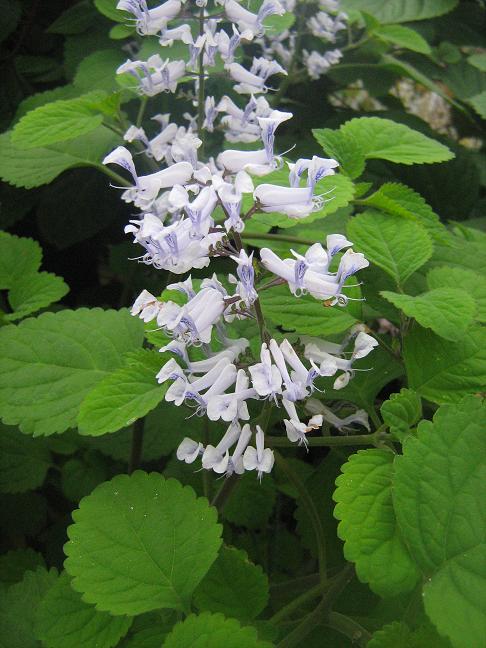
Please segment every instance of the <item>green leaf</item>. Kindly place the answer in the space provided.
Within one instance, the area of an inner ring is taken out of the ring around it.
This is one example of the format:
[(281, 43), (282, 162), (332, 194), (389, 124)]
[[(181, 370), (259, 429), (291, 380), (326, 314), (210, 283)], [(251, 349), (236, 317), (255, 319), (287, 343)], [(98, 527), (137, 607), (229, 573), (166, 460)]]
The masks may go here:
[(454, 343), (447, 341), (428, 330), (415, 326), (405, 339), (404, 356), (409, 386), (425, 398), (436, 403), (458, 402), (465, 395), (484, 391), (486, 384), (486, 330), (480, 328), (468, 330), (460, 341)]
[(68, 528), (69, 542), (64, 546), (67, 557), (65, 567), (73, 579), (72, 587), (82, 593), (86, 602), (96, 604), (97, 609), (117, 614), (133, 615), (159, 608), (187, 609), (189, 598), (216, 558), (221, 541), (221, 528), (217, 523), (217, 513), (204, 498), (196, 498), (194, 491), (172, 479), (166, 480), (160, 474), (138, 471), (129, 476), (120, 475), (96, 488), (91, 495), (83, 499), (78, 510), (73, 513), (74, 524)]
[(346, 559), (356, 563), (356, 573), (361, 581), (367, 583), (373, 591), (381, 596), (393, 596), (412, 590), (418, 580), (419, 574), (402, 539), (396, 520), (392, 502), (393, 464), (394, 454), (388, 450), (374, 449), (360, 450), (350, 457), (341, 469), (342, 473), (336, 481), (337, 488), (333, 497), (337, 504), (334, 510), (334, 515), (340, 522), (338, 526), (338, 536), (345, 542), (344, 553)]
[(478, 114), (484, 119), (486, 119), (486, 90), (469, 98), (468, 100)]
[(271, 644), (259, 640), (255, 628), (249, 626), (243, 627), (234, 619), (227, 619), (221, 614), (204, 613), (197, 616), (193, 614), (187, 617), (184, 621), (177, 624), (167, 638), (164, 644), (164, 648), (223, 648), (267, 648), (271, 648)]
[(250, 472), (246, 472), (239, 478), (230, 499), (226, 502), (222, 515), (225, 519), (233, 524), (251, 529), (259, 529), (266, 526), (271, 515), (276, 501), (276, 489), (275, 482), (270, 474), (260, 481)]
[(46, 30), (47, 33), (62, 34), (76, 34), (81, 33), (89, 28), (93, 23), (97, 16), (96, 12), (91, 6), (88, 0), (83, 0), (63, 11), (61, 14)]
[(358, 177), (364, 171), (364, 160), (369, 159), (381, 159), (405, 165), (443, 162), (451, 159), (455, 156), (446, 146), (404, 125), (391, 120), (377, 117), (363, 117), (352, 119), (341, 126), (337, 132), (329, 129), (320, 129), (313, 131), (316, 138), (324, 148), (325, 152), (336, 157), (342, 165), (345, 172), (353, 178)]
[(57, 571), (53, 568), (48, 572), (44, 567), (39, 567), (34, 571), (27, 571), (21, 581), (10, 587), (0, 599), (0, 645), (4, 648), (40, 648), (40, 643), (37, 639), (34, 632), (34, 621), (36, 611), (42, 599), (58, 578)]
[(422, 412), (421, 399), (412, 389), (402, 388), (399, 393), (391, 394), (388, 400), (383, 403), (380, 409), (384, 423), (389, 427), (390, 433), (394, 435), (396, 439), (402, 442), (409, 433), (411, 428), (422, 418)]
[(120, 89), (116, 79), (116, 68), (123, 63), (126, 58), (123, 53), (113, 49), (107, 49), (94, 52), (88, 55), (79, 65), (75, 76), (73, 82), (75, 86), (84, 92), (94, 89), (98, 89), (110, 92)]
[(10, 289), (17, 281), (19, 276), (35, 273), (41, 264), (42, 256), (42, 250), (37, 242), (29, 238), (21, 238), (6, 232), (0, 231), (0, 289)]
[(363, 252), (370, 263), (377, 265), (394, 279), (398, 286), (402, 284), (431, 257), (433, 249), (431, 240), (425, 229), (414, 222), (402, 220), (378, 212), (368, 211), (350, 220), (347, 227), (347, 234), (357, 250)]
[(348, 329), (356, 323), (356, 319), (345, 309), (338, 306), (332, 307), (326, 307), (324, 303), (316, 300), (310, 296), (305, 296), (298, 298), (291, 294), (286, 285), (262, 291), (260, 297), (264, 314), (277, 325), (281, 325), (285, 330), (296, 330), (301, 334), (324, 336), (342, 332)]
[(477, 273), (472, 270), (449, 266), (438, 266), (429, 271), (427, 275), (427, 281), (428, 287), (432, 290), (446, 287), (460, 289), (465, 296), (469, 295), (475, 300), (477, 308), (476, 316), (476, 320), (480, 322), (486, 322), (486, 278)]
[(145, 350), (140, 350), (127, 356), (125, 364), (96, 385), (93, 390), (89, 392), (80, 407), (78, 418), (79, 433), (87, 435), (97, 436), (116, 431), (130, 425), (136, 420), (143, 417), (163, 400), (167, 387), (158, 384), (155, 376), (160, 369), (164, 362), (164, 357), (156, 352)]
[(68, 99), (73, 98), (79, 95), (79, 90), (72, 85), (64, 85), (48, 90), (30, 95), (21, 101), (18, 105), (14, 120), (17, 121), (29, 112), (52, 101)]
[(61, 100), (48, 103), (26, 114), (14, 127), (12, 134), (12, 140), (13, 144), (25, 149), (37, 148), (73, 139), (91, 132), (103, 123), (103, 117), (96, 108), (96, 104), (105, 97), (98, 91), (93, 91), (72, 99)]
[(440, 637), (431, 624), (423, 624), (412, 631), (405, 623), (397, 621), (388, 624), (379, 630), (373, 633), (371, 640), (367, 643), (367, 648), (450, 648), (450, 644), (447, 640)]
[(7, 493), (18, 493), (33, 490), (42, 485), (47, 472), (51, 464), (51, 456), (43, 440), (33, 439), (20, 433), (16, 428), (7, 427), (0, 424), (0, 492)]
[(11, 584), (16, 583), (22, 580), (26, 571), (34, 571), (39, 567), (45, 567), (44, 559), (41, 554), (29, 548), (12, 550), (5, 553), (0, 556), (0, 574), (1, 582), (5, 584)]
[(468, 57), (468, 63), (479, 69), (479, 70), (486, 73), (486, 53), (478, 53), (472, 55)]
[(362, 199), (361, 203), (367, 206), (377, 208), (375, 209), (413, 221), (423, 226), (432, 237), (437, 240), (444, 240), (446, 236), (446, 228), (440, 221), (438, 216), (427, 203), (421, 195), (405, 185), (398, 183), (384, 183), (376, 192), (366, 198)]
[(99, 12), (112, 20), (119, 22), (125, 22), (133, 16), (124, 11), (116, 9), (116, 6), (119, 0), (94, 0), (94, 3)]
[(14, 312), (5, 315), (5, 320), (10, 321), (14, 321), (23, 318), (60, 300), (69, 292), (69, 288), (65, 283), (62, 278), (47, 272), (39, 272), (34, 274), (24, 274), (17, 277), (8, 295), (8, 300)]
[(413, 296), (385, 291), (379, 293), (409, 317), (414, 318), (422, 327), (429, 328), (442, 337), (453, 341), (461, 339), (474, 320), (476, 309), (476, 304), (473, 298), (459, 289), (446, 287), (435, 289), (417, 296)]
[(347, 400), (365, 409), (368, 413), (373, 412), (375, 399), (381, 390), (388, 384), (395, 379), (403, 375), (404, 371), (402, 365), (395, 359), (391, 357), (389, 353), (378, 347), (374, 349), (372, 353), (364, 359), (359, 361), (355, 366), (359, 368), (373, 369), (369, 371), (358, 372), (345, 388), (340, 390), (333, 390), (331, 387), (333, 379), (329, 379), (330, 386), (325, 388), (324, 397), (325, 400)]
[(133, 620), (124, 616), (112, 616), (105, 612), (96, 611), (95, 607), (84, 602), (79, 593), (73, 590), (71, 586), (69, 577), (64, 571), (41, 602), (37, 611), (35, 627), (36, 634), (47, 648), (111, 648), (117, 645), (120, 639), (125, 636)]
[(97, 486), (108, 478), (108, 468), (106, 462), (101, 455), (94, 451), (85, 453), (82, 459), (74, 457), (65, 462), (61, 469), (61, 488), (62, 492), (68, 500), (75, 502), (79, 502), (83, 497), (90, 494), (94, 489)]
[(486, 583), (485, 541), (486, 525), (486, 512), (484, 506), (486, 495), (486, 439), (484, 432), (486, 425), (486, 407), (483, 401), (469, 395), (460, 404), (441, 406), (434, 416), (433, 422), (424, 421), (419, 424), (417, 437), (409, 437), (403, 449), (403, 456), (397, 457), (394, 487), (394, 503), (398, 521), (406, 542), (416, 562), (426, 577), (423, 593), (425, 610), (440, 632), (450, 638), (455, 648), (468, 648), (484, 644), (486, 621), (486, 607), (483, 594)]
[(442, 15), (452, 10), (457, 4), (459, 0), (348, 0), (344, 0), (341, 4), (343, 10), (363, 10), (375, 16), (380, 22), (385, 23), (407, 22), (411, 21), (422, 20)]
[(220, 612), (227, 616), (233, 617), (243, 621), (250, 621), (259, 615), (268, 603), (268, 579), (261, 567), (250, 562), (245, 552), (232, 547), (223, 546), (216, 560), (194, 593), (194, 602), (197, 608), (201, 611)]
[(345, 136), (342, 130), (332, 130), (327, 128), (325, 129), (313, 129), (313, 134), (318, 143), (322, 146), (326, 154), (339, 161), (342, 170), (352, 178), (358, 178), (364, 171), (366, 158), (359, 145), (352, 135)]
[(125, 311), (104, 311), (100, 309), (80, 309), (76, 311), (67, 310), (56, 313), (45, 313), (36, 318), (26, 319), (17, 326), (9, 326), (0, 328), (0, 345), (2, 352), (0, 359), (0, 414), (6, 424), (19, 424), (22, 430), (35, 436), (52, 434), (62, 432), (75, 425), (79, 407), (86, 394), (104, 377), (122, 365), (124, 353), (141, 346), (143, 335), (143, 326)]
[(378, 27), (377, 29), (373, 30), (373, 34), (384, 40), (401, 48), (405, 48), (418, 53), (427, 54), (431, 54), (431, 48), (425, 39), (415, 30), (399, 25), (391, 24)]
[(68, 142), (55, 144), (46, 147), (26, 150), (18, 147), (12, 143), (9, 132), (0, 135), (0, 177), (6, 182), (18, 187), (32, 188), (47, 184), (68, 168), (90, 166), (100, 167), (102, 158), (119, 142), (119, 136), (105, 127), (100, 127), (91, 133)]

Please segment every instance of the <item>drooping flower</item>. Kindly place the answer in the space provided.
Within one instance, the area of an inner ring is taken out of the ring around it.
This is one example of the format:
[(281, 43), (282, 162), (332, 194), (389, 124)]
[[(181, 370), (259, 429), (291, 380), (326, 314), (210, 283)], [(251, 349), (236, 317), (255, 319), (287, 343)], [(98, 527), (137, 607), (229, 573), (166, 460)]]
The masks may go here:
[(243, 465), (246, 470), (256, 470), (260, 481), (264, 473), (270, 473), (273, 467), (275, 458), (272, 449), (264, 447), (264, 433), (260, 426), (257, 425), (255, 437), (256, 443), (256, 447), (250, 446), (247, 447), (243, 456)]

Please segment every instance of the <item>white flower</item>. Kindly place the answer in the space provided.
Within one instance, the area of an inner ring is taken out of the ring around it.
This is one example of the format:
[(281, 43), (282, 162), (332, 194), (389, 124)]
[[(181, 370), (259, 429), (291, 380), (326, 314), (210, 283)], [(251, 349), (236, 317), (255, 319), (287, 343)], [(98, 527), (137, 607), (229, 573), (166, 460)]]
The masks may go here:
[(252, 305), (259, 296), (254, 287), (253, 253), (251, 253), (249, 257), (244, 250), (241, 250), (238, 257), (234, 256), (230, 257), (237, 263), (237, 274), (240, 281), (238, 282), (236, 290), (248, 307)]
[(199, 442), (199, 443), (187, 437), (185, 437), (178, 447), (176, 453), (177, 459), (183, 461), (188, 464), (193, 463), (203, 452), (203, 444)]
[(260, 426), (256, 425), (256, 447), (248, 446), (243, 456), (243, 463), (245, 470), (257, 470), (259, 479), (261, 480), (263, 473), (270, 473), (273, 467), (274, 461), (274, 455), (272, 450), (264, 447), (264, 433)]
[(351, 431), (353, 428), (349, 426), (356, 424), (361, 425), (370, 431), (370, 427), (367, 412), (362, 409), (356, 410), (355, 413), (348, 415), (347, 417), (341, 418), (334, 414), (331, 409), (326, 406), (320, 401), (313, 398), (306, 400), (305, 409), (315, 415), (321, 415), (324, 420), (341, 432)]
[(148, 35), (154, 35), (161, 31), (167, 24), (171, 20), (179, 14), (181, 7), (181, 2), (178, 0), (168, 0), (157, 7), (148, 10), (146, 0), (120, 0), (116, 6), (117, 9), (127, 11), (135, 16), (135, 20), (137, 33), (143, 36)]
[(244, 8), (235, 0), (225, 0), (224, 5), (224, 10), (227, 17), (230, 21), (237, 24), (240, 30), (244, 30), (253, 35), (260, 35), (264, 30), (262, 22), (265, 18), (271, 15), (283, 15), (285, 12), (277, 0), (264, 0), (257, 14), (254, 14)]
[(378, 346), (378, 342), (376, 339), (364, 332), (359, 332), (355, 340), (354, 349), (352, 355), (352, 359), (354, 360), (365, 357), (372, 351), (374, 347)]
[(139, 315), (144, 322), (149, 322), (156, 318), (163, 305), (162, 303), (158, 301), (156, 297), (146, 290), (143, 290), (134, 303), (130, 311), (132, 316)]
[(178, 81), (185, 75), (186, 65), (183, 60), (175, 61), (164, 60), (157, 54), (148, 58), (147, 61), (133, 61), (129, 59), (123, 64), (118, 67), (117, 74), (129, 73), (137, 82), (138, 92), (143, 95), (151, 97), (165, 91), (174, 93), (177, 88)]
[(276, 401), (276, 395), (281, 394), (282, 376), (276, 365), (272, 363), (271, 355), (266, 343), (262, 343), (260, 356), (261, 362), (250, 366), (249, 370), (252, 380), (252, 385), (260, 396), (271, 398)]
[(206, 469), (210, 469), (219, 474), (223, 474), (228, 470), (229, 464), (229, 454), (228, 450), (236, 443), (240, 436), (241, 430), (239, 424), (231, 424), (224, 435), (216, 447), (209, 445), (206, 448), (202, 456), (202, 466)]
[(309, 421), (307, 425), (301, 422), (298, 416), (294, 403), (283, 398), (283, 404), (290, 419), (284, 419), (284, 422), (288, 439), (292, 442), (298, 442), (299, 445), (308, 445), (306, 434), (321, 427), (323, 420), (323, 416), (319, 414), (312, 417)]
[(221, 393), (209, 397), (207, 392), (204, 397), (207, 403), (207, 415), (210, 420), (215, 421), (220, 419), (224, 421), (249, 420), (249, 414), (245, 400), (252, 398), (258, 398), (256, 390), (252, 388), (248, 388), (249, 381), (244, 370), (240, 369), (237, 374), (235, 389), (235, 393), (225, 394)]
[(269, 161), (266, 149), (254, 151), (241, 151), (228, 149), (219, 154), (217, 158), (217, 164), (230, 173), (237, 173), (241, 171), (245, 171), (251, 175), (264, 176), (278, 168), (281, 162), (280, 158), (274, 158)]
[(252, 65), (250, 70), (246, 70), (242, 65), (235, 63), (226, 64), (225, 67), (228, 71), (232, 79), (237, 82), (233, 89), (240, 94), (257, 94), (266, 92), (269, 88), (266, 84), (267, 79), (271, 76), (278, 73), (287, 74), (285, 70), (279, 64), (274, 61), (269, 61), (263, 58), (254, 58)]

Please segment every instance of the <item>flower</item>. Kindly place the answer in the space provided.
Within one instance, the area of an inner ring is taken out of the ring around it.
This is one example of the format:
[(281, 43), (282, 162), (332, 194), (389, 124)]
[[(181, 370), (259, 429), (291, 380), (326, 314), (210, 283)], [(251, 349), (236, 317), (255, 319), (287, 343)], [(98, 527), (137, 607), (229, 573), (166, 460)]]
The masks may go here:
[(274, 461), (274, 455), (272, 450), (264, 447), (264, 433), (260, 426), (257, 425), (255, 437), (256, 441), (256, 447), (248, 446), (245, 451), (243, 457), (243, 465), (246, 470), (257, 470), (259, 480), (261, 480), (263, 473), (270, 473), (273, 467)]

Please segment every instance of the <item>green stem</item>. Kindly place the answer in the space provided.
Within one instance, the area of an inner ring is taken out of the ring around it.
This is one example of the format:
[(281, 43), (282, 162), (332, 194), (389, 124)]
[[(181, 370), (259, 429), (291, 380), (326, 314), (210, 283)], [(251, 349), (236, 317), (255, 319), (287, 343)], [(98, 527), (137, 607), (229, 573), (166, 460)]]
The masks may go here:
[[(307, 513), (311, 521), (317, 545), (319, 570), (321, 586), (324, 586), (327, 581), (326, 554), (326, 544), (324, 531), (320, 517), (314, 503), (301, 479), (294, 471), (284, 457), (278, 451), (274, 452), (276, 464), (287, 476), (289, 480), (296, 488), (299, 493), (303, 506)], [(267, 443), (269, 438), (267, 436)]]
[[(198, 59), (198, 107), (197, 122), (198, 136), (202, 142), (200, 150), (200, 155), (204, 158), (204, 148), (205, 146), (203, 122), (204, 124), (205, 96), (205, 84), (204, 61), (205, 46), (203, 46)], [(199, 14), (199, 35), (204, 35), (204, 6), (201, 6)]]
[(372, 635), (358, 623), (351, 618), (337, 612), (331, 612), (328, 617), (326, 624), (329, 627), (339, 632), (350, 639), (353, 645), (356, 645), (365, 648), (370, 640)]
[(294, 243), (305, 245), (311, 245), (315, 243), (315, 240), (299, 238), (300, 237), (279, 234), (259, 233), (252, 234), (251, 232), (243, 232), (240, 236), (244, 239), (257, 239), (273, 241), (278, 241)]
[[(383, 433), (380, 428), (379, 434), (378, 431), (371, 434), (319, 437), (311, 438), (307, 438), (308, 445), (314, 447), (358, 446), (371, 446), (383, 443), (392, 439), (391, 435)], [(266, 441), (269, 447), (294, 447), (295, 443), (291, 442), (285, 437), (267, 436)]]
[(120, 175), (107, 166), (100, 164), (93, 165), (93, 166), (116, 182), (120, 186), (130, 188), (132, 184)]
[(295, 598), (289, 603), (273, 615), (269, 620), (269, 624), (277, 624), (303, 605), (312, 600), (320, 596), (322, 592), (322, 584), (319, 583), (299, 596)]
[(212, 500), (210, 504), (217, 509), (219, 513), (221, 513), (230, 495), (238, 482), (238, 476), (235, 472), (232, 475), (224, 479), (223, 485), (220, 488)]
[(140, 129), (143, 119), (148, 100), (148, 96), (143, 96), (140, 102), (140, 104), (136, 119), (136, 126)]

